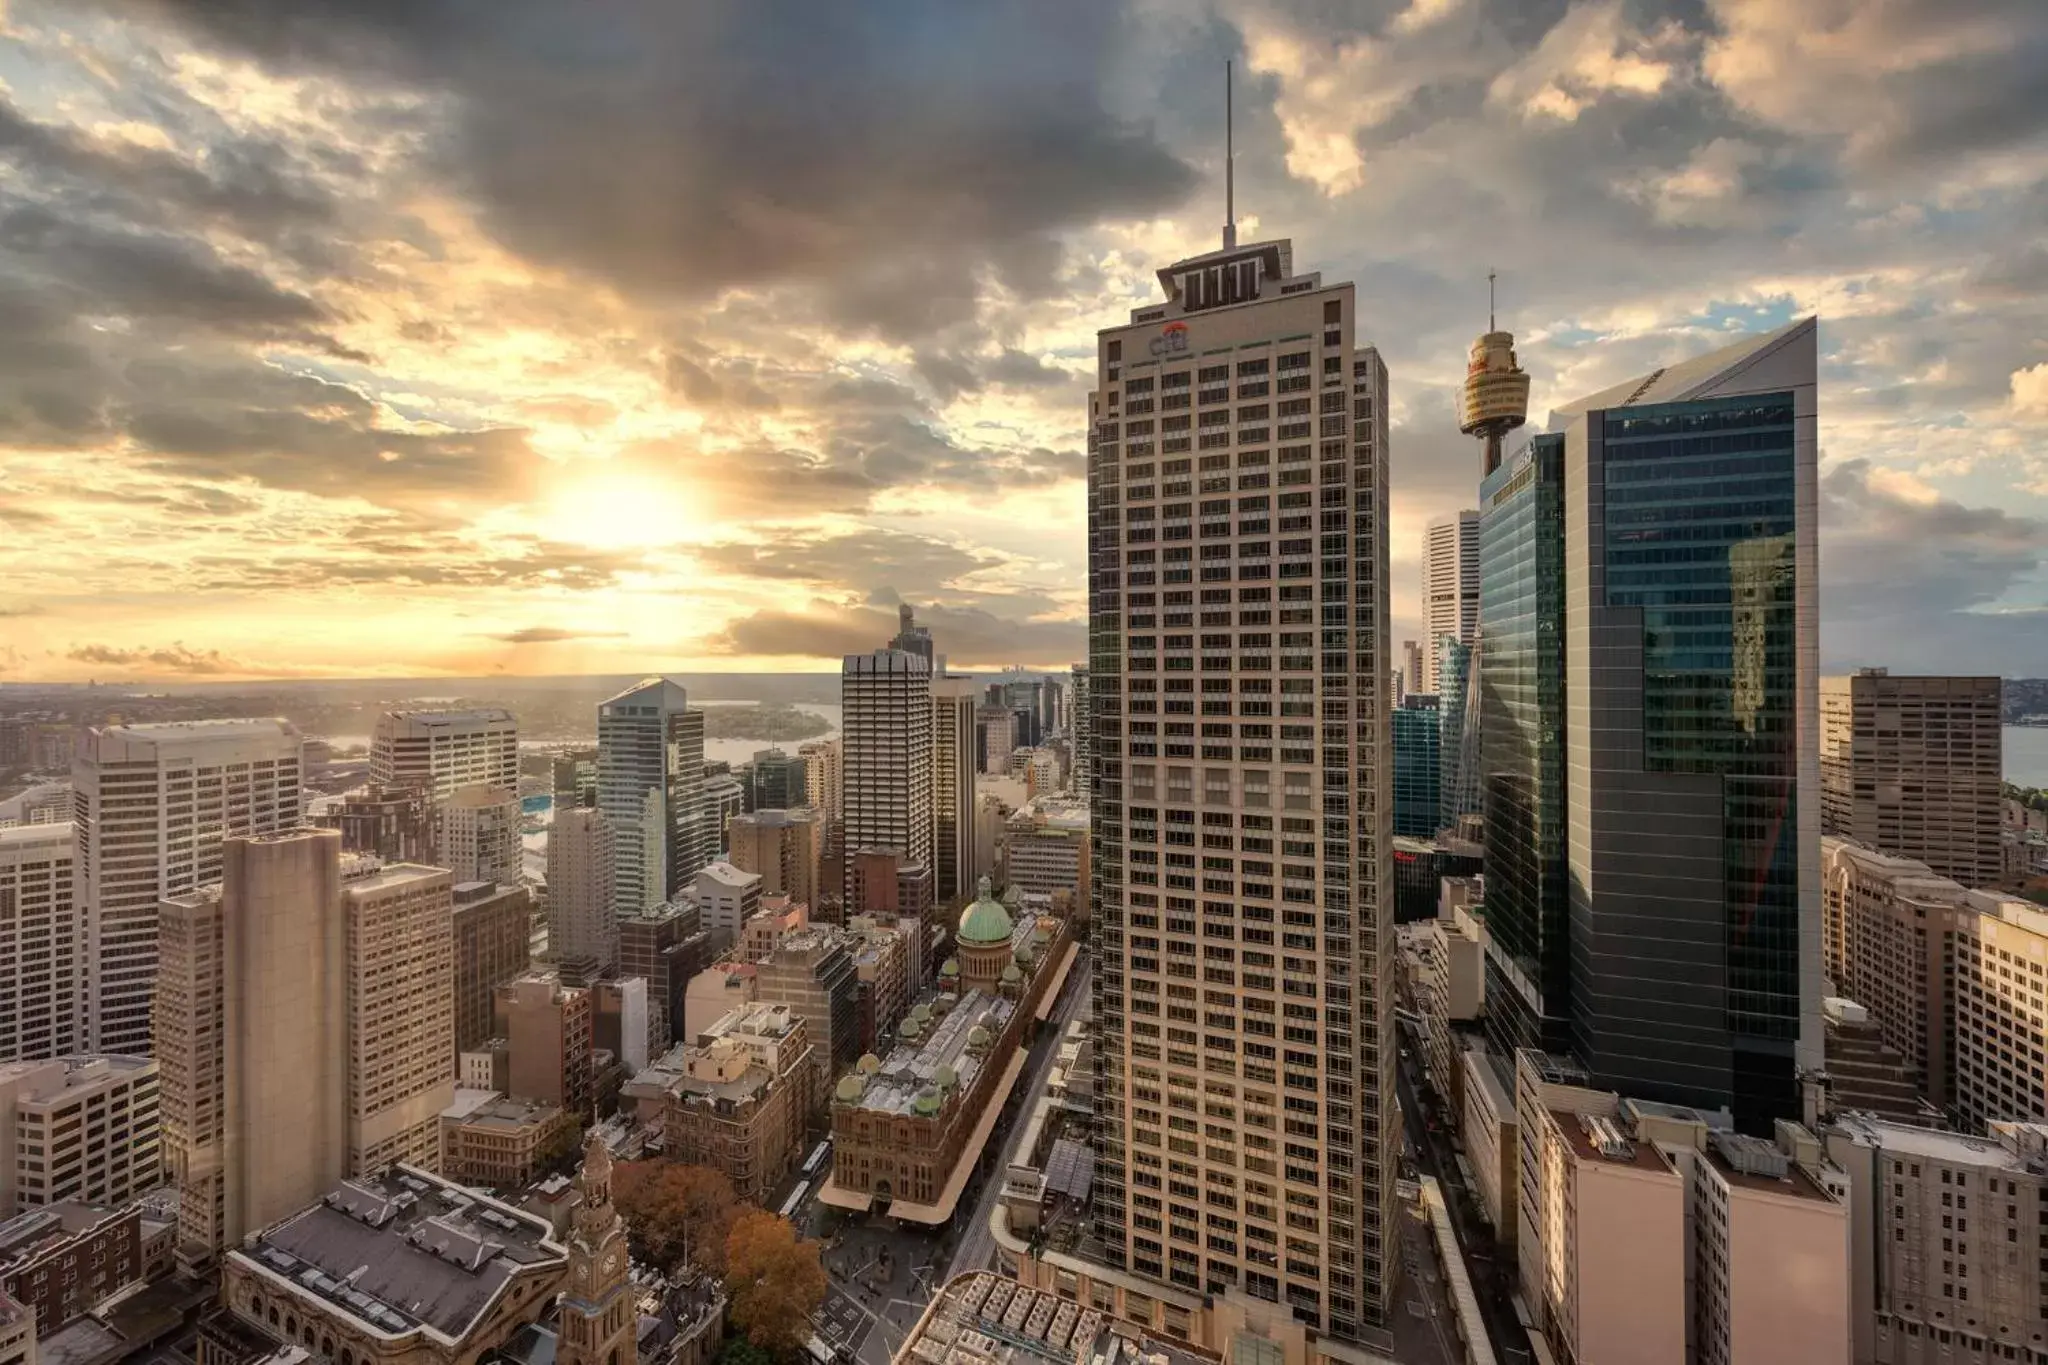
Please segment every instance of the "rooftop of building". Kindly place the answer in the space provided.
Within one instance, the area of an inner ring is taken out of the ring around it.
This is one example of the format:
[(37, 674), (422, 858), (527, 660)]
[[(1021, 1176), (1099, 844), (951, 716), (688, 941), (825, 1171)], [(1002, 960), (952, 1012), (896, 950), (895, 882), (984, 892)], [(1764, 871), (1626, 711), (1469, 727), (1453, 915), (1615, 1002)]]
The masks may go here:
[(1550, 1107), (1549, 1113), (1578, 1160), (1603, 1165), (1632, 1167), (1645, 1171), (1670, 1173), (1672, 1168), (1667, 1158), (1651, 1143), (1637, 1140), (1620, 1117), (1578, 1113), (1566, 1108)]
[(898, 1029), (898, 1041), (885, 1059), (868, 1055), (839, 1082), (835, 1102), (896, 1115), (937, 1114), (948, 1091), (969, 1089), (1016, 1010), (1013, 1000), (975, 989), (955, 998), (936, 989), (923, 994)]
[(1090, 1308), (990, 1271), (969, 1271), (946, 1283), (895, 1356), (898, 1365), (1072, 1365), (1076, 1361), (1099, 1365), (1213, 1365), (1213, 1359), (1179, 1343), (1132, 1335), (1135, 1329)]
[(430, 726), (450, 726), (480, 723), (503, 723), (516, 724), (516, 716), (510, 709), (499, 707), (470, 707), (466, 708), (414, 708), (398, 709), (385, 712), (383, 718), (393, 721)]
[(696, 874), (700, 883), (707, 880), (717, 886), (738, 891), (758, 886), (762, 880), (760, 874), (742, 871), (728, 861), (722, 859), (708, 864)]
[(480, 783), (460, 787), (439, 804), (445, 808), (476, 809), (518, 805), (520, 798), (516, 791)]
[(1986, 1137), (1939, 1130), (1858, 1113), (1838, 1116), (1833, 1127), (1862, 1146), (1881, 1148), (1883, 1152), (1991, 1171), (2004, 1171), (2041, 1177), (2048, 1176), (2048, 1125), (2030, 1124), (1999, 1125), (2007, 1131)]
[(452, 874), (448, 869), (410, 863), (381, 863), (375, 868), (361, 874), (344, 878), (343, 891), (348, 894), (363, 895), (427, 882), (437, 878), (452, 883)]
[(68, 856), (75, 845), (73, 821), (66, 820), (46, 823), (17, 825), (0, 827), (0, 849), (39, 848), (46, 844), (54, 851), (61, 851)]
[[(1717, 393), (1740, 394), (1754, 391), (1745, 386), (1744, 373), (1760, 367), (1778, 352), (1803, 341), (1810, 346), (1817, 329), (1816, 318), (1808, 316), (1767, 332), (1745, 336), (1725, 347), (1641, 375), (1556, 409), (1553, 417), (1569, 417), (1593, 411), (1687, 401)], [(1772, 381), (1772, 388), (1791, 387)]]
[(146, 743), (186, 743), (211, 739), (271, 738), (297, 740), (301, 734), (292, 723), (281, 718), (223, 718), (215, 719), (148, 722), (95, 727), (94, 735)]
[(116, 1054), (71, 1054), (51, 1059), (0, 1063), (0, 1086), (17, 1085), (16, 1103), (40, 1106), (62, 1104), (75, 1095), (106, 1085), (134, 1078), (155, 1071), (156, 1065), (154, 1058)]
[(447, 1341), (460, 1343), (479, 1322), (511, 1279), (530, 1268), (566, 1266), (566, 1249), (553, 1241), (545, 1220), (402, 1164), (377, 1177), (344, 1181), (318, 1203), (260, 1232), (230, 1255), (378, 1332), (397, 1336), (423, 1326)]
[(1703, 1155), (1719, 1177), (1733, 1189), (1749, 1190), (1832, 1204), (1839, 1202), (1802, 1167), (1774, 1143), (1759, 1137), (1731, 1132), (1714, 1132), (1709, 1138)]
[(561, 1106), (545, 1102), (510, 1098), (493, 1091), (457, 1088), (455, 1103), (442, 1113), (444, 1118), (455, 1120), (467, 1129), (513, 1132), (539, 1125), (556, 1123), (565, 1112)]
[(0, 1276), (5, 1276), (53, 1248), (111, 1220), (125, 1216), (134, 1205), (118, 1206), (88, 1203), (81, 1201), (62, 1201), (25, 1210), (0, 1225)]
[(750, 1037), (777, 1040), (785, 1038), (802, 1026), (802, 1020), (787, 1003), (762, 1001), (739, 1005), (703, 1029), (703, 1038), (709, 1040), (727, 1037)]

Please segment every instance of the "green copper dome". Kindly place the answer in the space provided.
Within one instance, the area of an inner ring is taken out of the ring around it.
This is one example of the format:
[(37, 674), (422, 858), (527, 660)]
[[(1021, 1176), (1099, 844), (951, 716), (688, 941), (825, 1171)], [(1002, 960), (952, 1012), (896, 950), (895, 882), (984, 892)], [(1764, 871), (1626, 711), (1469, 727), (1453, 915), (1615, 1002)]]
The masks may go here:
[(947, 978), (956, 977), (960, 974), (960, 967), (956, 958), (948, 957), (943, 963), (940, 969), (940, 975)]
[(865, 1088), (862, 1079), (852, 1073), (840, 1079), (836, 1088), (836, 1098), (843, 1103), (853, 1103), (859, 1100)]
[(1007, 943), (1013, 935), (1013, 923), (1010, 913), (991, 893), (991, 882), (984, 876), (979, 883), (977, 899), (964, 910), (958, 923), (957, 938), (964, 943), (982, 945)]
[(1022, 981), (1022, 973), (1014, 962), (1003, 969), (1001, 979), (1004, 984), (1015, 984)]
[(917, 1115), (928, 1116), (936, 1114), (942, 1106), (942, 1097), (936, 1089), (929, 1086), (920, 1090), (913, 1100), (913, 1110)]
[(984, 1049), (991, 1045), (993, 1039), (989, 1030), (977, 1024), (970, 1029), (967, 1040), (969, 1048), (978, 1050)]

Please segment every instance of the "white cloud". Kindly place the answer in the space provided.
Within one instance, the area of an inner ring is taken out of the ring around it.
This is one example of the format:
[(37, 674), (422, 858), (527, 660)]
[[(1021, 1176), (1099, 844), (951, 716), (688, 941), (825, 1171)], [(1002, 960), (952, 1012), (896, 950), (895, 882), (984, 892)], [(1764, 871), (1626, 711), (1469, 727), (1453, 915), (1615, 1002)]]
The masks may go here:
[(2014, 371), (2010, 379), (2010, 406), (2016, 416), (2048, 421), (2048, 362)]
[(1574, 122), (1586, 110), (1607, 96), (1652, 97), (1679, 79), (1690, 58), (1691, 39), (1673, 22), (1648, 33), (1637, 30), (1625, 18), (1620, 0), (1588, 0), (1571, 8), (1526, 57), (1497, 74), (1488, 90), (1488, 103), (1518, 113), (1524, 120)]

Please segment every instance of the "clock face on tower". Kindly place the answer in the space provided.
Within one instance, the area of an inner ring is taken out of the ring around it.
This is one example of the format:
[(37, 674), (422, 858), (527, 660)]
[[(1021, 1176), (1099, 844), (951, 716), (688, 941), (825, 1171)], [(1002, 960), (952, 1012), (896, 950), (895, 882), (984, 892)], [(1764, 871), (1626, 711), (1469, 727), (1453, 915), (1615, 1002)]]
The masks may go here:
[(624, 1254), (623, 1249), (614, 1245), (605, 1256), (603, 1263), (603, 1273), (608, 1280), (620, 1274), (623, 1266)]

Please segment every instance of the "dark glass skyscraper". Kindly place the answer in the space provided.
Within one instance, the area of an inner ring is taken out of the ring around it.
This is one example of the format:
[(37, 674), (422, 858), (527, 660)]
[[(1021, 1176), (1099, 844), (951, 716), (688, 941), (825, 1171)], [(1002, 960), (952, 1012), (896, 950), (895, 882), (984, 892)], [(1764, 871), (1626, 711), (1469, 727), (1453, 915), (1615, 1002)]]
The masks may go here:
[(1564, 411), (1565, 796), (1570, 912), (1570, 1013), (1573, 1050), (1603, 1084), (1640, 1098), (1732, 1108), (1741, 1127), (1766, 1130), (1771, 1118), (1799, 1114), (1799, 1075), (1819, 1066), (1818, 686), (1816, 636), (1815, 324), (1811, 319), (1612, 388)]
[(1419, 695), (1409, 697), (1392, 713), (1393, 779), (1393, 834), (1425, 840), (1435, 833), (1441, 802), (1441, 716), (1435, 696)]
[(1561, 1051), (1569, 1047), (1569, 894), (1565, 834), (1565, 543), (1564, 436), (1539, 435), (1518, 455), (1487, 476), (1481, 486), (1481, 736), (1489, 936), (1486, 985), (1488, 1030), (1505, 1057), (1521, 1046)]

